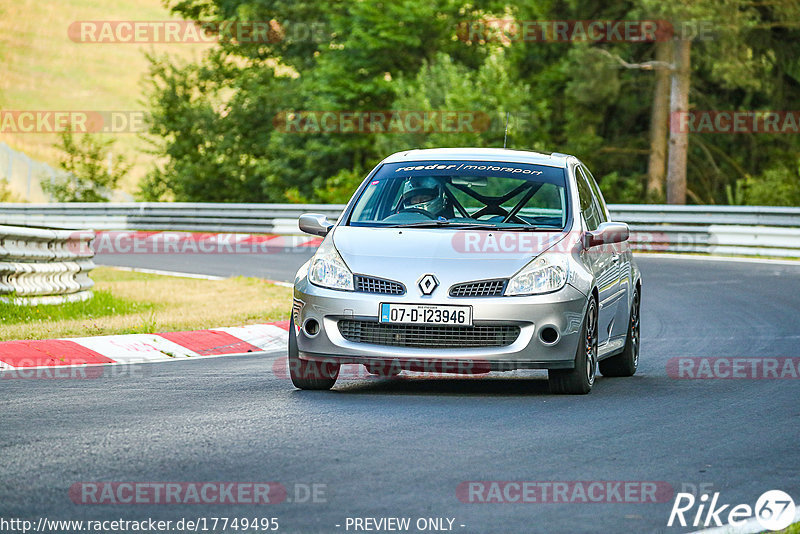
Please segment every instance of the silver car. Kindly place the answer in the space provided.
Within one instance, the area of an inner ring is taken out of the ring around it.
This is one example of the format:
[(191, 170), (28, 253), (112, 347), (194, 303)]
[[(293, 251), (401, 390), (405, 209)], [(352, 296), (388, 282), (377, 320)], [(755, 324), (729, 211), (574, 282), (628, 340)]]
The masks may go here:
[(604, 376), (632, 376), (637, 369), (640, 343), (639, 312), (642, 280), (627, 243), (629, 232), (626, 224), (612, 221), (601, 193), (589, 170), (574, 156), (499, 149), (455, 149), (409, 150), (388, 156), (366, 177), (335, 224), (319, 213), (302, 215), (298, 224), (304, 232), (325, 237), (320, 248), (296, 274), (289, 343), (290, 376), (295, 386), (302, 389), (330, 389), (337, 379), (341, 363), (361, 363), (374, 375), (393, 376), (405, 371), (475, 374), (518, 369), (547, 369), (550, 388), (553, 393), (586, 394), (593, 387), (597, 367)]

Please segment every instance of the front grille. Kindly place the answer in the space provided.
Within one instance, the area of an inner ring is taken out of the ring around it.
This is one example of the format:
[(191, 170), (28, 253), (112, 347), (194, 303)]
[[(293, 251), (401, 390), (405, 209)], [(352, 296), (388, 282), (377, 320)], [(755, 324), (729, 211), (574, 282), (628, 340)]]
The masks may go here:
[(379, 345), (420, 348), (434, 348), (501, 347), (511, 345), (520, 334), (520, 328), (512, 325), (467, 326), (390, 324), (347, 319), (338, 321), (338, 327), (342, 336), (349, 341)]
[(471, 282), (454, 285), (450, 288), (450, 297), (479, 297), (502, 296), (504, 291), (507, 280), (502, 279), (496, 280), (488, 280)]
[(402, 283), (370, 276), (359, 275), (355, 275), (355, 290), (359, 292), (394, 295), (401, 295), (405, 293), (405, 287)]

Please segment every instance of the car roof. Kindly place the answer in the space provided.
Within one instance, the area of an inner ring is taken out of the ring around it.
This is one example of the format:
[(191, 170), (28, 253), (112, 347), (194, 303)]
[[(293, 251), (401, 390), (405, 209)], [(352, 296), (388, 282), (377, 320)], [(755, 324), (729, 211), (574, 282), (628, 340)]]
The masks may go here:
[(556, 153), (546, 154), (537, 152), (494, 148), (437, 148), (435, 149), (415, 149), (395, 153), (384, 159), (382, 163), (393, 163), (409, 161), (448, 160), (498, 161), (512, 163), (526, 163), (565, 168), (568, 160), (575, 157), (566, 154)]

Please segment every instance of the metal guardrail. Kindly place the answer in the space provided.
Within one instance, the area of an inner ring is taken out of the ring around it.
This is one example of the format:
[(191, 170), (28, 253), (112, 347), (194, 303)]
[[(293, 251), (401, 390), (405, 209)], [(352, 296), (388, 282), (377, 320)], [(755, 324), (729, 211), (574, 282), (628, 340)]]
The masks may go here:
[[(639, 205), (618, 204), (609, 206), (613, 219), (630, 224), (632, 233), (631, 242), (636, 250), (800, 257), (800, 208), (786, 207), (710, 206)], [(0, 224), (9, 224), (65, 228), (90, 227), (96, 230), (164, 230), (201, 232), (298, 234), (297, 219), (302, 213), (311, 212), (322, 213), (335, 220), (343, 209), (344, 205), (242, 204), (195, 203), (69, 203), (65, 204), (0, 204)]]
[(57, 230), (4, 226), (0, 226), (0, 300), (23, 304), (51, 304), (89, 299), (93, 293), (89, 290), (94, 285), (88, 274), (95, 266), (92, 260), (94, 253), (88, 244), (96, 235), (91, 231), (76, 232), (65, 230)]
[(340, 205), (240, 204), (204, 203), (64, 203), (42, 204), (7, 204), (0, 204), (0, 224), (10, 224), (59, 228), (89, 227), (98, 230), (163, 230), (238, 233), (267, 233), (288, 234), (299, 233), (296, 220), (302, 213), (311, 212), (323, 213), (331, 217), (338, 217), (345, 206)]
[(800, 208), (791, 207), (743, 206), (686, 206), (664, 205), (609, 205), (613, 218), (630, 224), (632, 234), (631, 240), (635, 249), (644, 250), (717, 254), (788, 257), (800, 257)]

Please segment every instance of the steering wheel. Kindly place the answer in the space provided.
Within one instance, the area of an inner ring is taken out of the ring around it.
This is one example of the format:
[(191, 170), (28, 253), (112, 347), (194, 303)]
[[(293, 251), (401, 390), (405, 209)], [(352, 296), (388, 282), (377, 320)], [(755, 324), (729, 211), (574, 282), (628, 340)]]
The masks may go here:
[(398, 210), (398, 213), (417, 213), (425, 216), (431, 219), (435, 219), (435, 216), (423, 209), (419, 208), (409, 207), (410, 208), (405, 208)]

